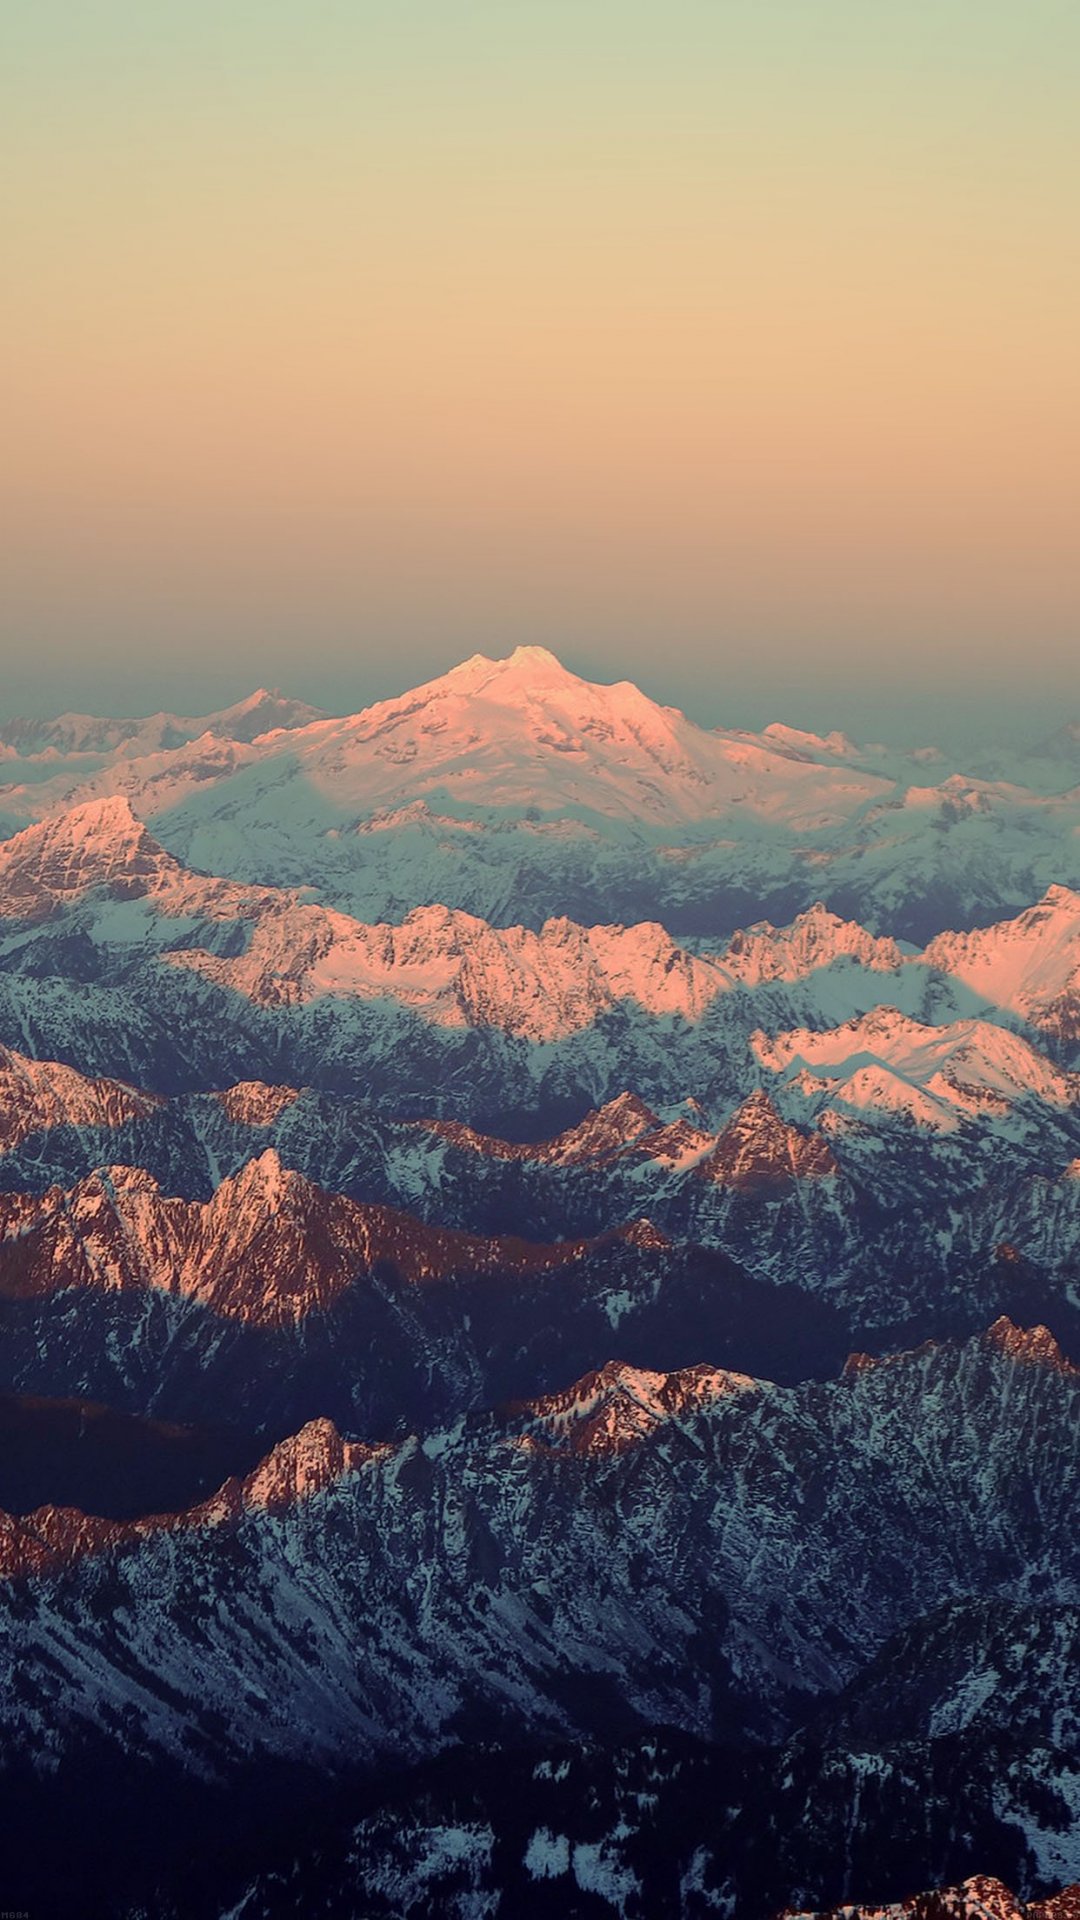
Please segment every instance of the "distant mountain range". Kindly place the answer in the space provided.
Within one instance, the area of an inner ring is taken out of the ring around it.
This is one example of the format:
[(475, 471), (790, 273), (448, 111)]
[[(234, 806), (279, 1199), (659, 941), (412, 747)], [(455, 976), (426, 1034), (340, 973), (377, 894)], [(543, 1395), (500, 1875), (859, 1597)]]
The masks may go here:
[(248, 883), (315, 887), (323, 901), (367, 920), (401, 920), (412, 908), (437, 902), (503, 926), (566, 915), (586, 922), (662, 920), (676, 933), (716, 937), (763, 916), (786, 921), (818, 899), (877, 930), (923, 943), (942, 928), (979, 926), (1028, 905), (1054, 883), (1080, 887), (1080, 728), (1065, 727), (1055, 738), (980, 771), (953, 764), (934, 748), (903, 752), (775, 725), (759, 733), (704, 729), (625, 682), (606, 688), (574, 676), (543, 648), (525, 646), (499, 662), (478, 655), (429, 684), (340, 720), (262, 690), (238, 707), (199, 720), (95, 721), (77, 715), (1, 728), (0, 807), (12, 828), (93, 799), (123, 795), (169, 850), (196, 868)]

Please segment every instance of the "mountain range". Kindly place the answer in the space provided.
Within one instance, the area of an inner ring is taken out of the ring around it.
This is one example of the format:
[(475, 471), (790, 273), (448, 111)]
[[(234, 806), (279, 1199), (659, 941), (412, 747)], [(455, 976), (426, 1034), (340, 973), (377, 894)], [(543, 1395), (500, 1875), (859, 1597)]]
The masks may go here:
[[(48, 1742), (51, 1772), (94, 1763), (111, 1780), (118, 1748), (149, 1785), (275, 1763), (344, 1782), (367, 1757), (422, 1767), (454, 1733), (486, 1746), (514, 1724), (527, 1744), (622, 1739), (653, 1725), (705, 1742), (705, 1764), (737, 1794), (708, 1847), (668, 1866), (695, 1872), (701, 1891), (754, 1908), (794, 1869), (842, 1890), (842, 1861), (813, 1866), (821, 1832), (788, 1833), (781, 1865), (765, 1859), (753, 1814), (795, 1796), (828, 1809), (850, 1863), (872, 1858), (879, 1823), (917, 1794), (929, 1820), (909, 1865), (925, 1873), (941, 1840), (930, 1809), (945, 1767), (952, 1795), (946, 1854), (956, 1860), (969, 1823), (994, 1861), (1076, 1878), (1080, 1857), (1061, 1810), (1080, 1775), (1075, 1682), (1080, 1566), (1072, 1514), (1080, 1380), (1047, 1335), (999, 1322), (986, 1336), (881, 1362), (851, 1361), (838, 1381), (783, 1389), (704, 1365), (668, 1375), (611, 1364), (566, 1389), (392, 1444), (347, 1443), (327, 1420), (312, 1421), (251, 1471), (187, 1512), (116, 1523), (48, 1507), (4, 1527), (1, 1634), (19, 1649), (19, 1685), (4, 1709), (5, 1761), (18, 1781)], [(635, 1829), (619, 1819), (605, 1832), (589, 1802), (579, 1810), (607, 1885), (637, 1884)], [(551, 1847), (528, 1841), (518, 1868), (555, 1881)], [(669, 1777), (661, 1818), (678, 1823), (681, 1797)], [(869, 1764), (880, 1780), (873, 1804), (854, 1789)], [(991, 1788), (986, 1758), (1000, 1749), (1012, 1757)]]
[(599, 687), (569, 672), (543, 647), (520, 647), (502, 661), (478, 655), (424, 686), (339, 720), (262, 689), (234, 709), (193, 721), (162, 714), (143, 724), (70, 715), (51, 723), (14, 723), (0, 731), (0, 806), (11, 828), (98, 798), (123, 795), (169, 851), (198, 869), (256, 885), (313, 886), (324, 903), (369, 921), (400, 921), (412, 908), (436, 902), (502, 926), (566, 915), (583, 922), (661, 920), (676, 934), (716, 938), (763, 915), (785, 922), (819, 899), (870, 927), (923, 943), (943, 927), (969, 928), (1017, 912), (1055, 884), (1080, 887), (1080, 747), (1076, 728), (980, 770), (930, 747), (901, 752), (774, 724), (760, 733), (703, 728), (627, 683)]
[(971, 764), (772, 725), (759, 734), (702, 728), (629, 685), (591, 686), (538, 647), (477, 657), (404, 696), (339, 719), (265, 690), (219, 715), (14, 722), (0, 730), (0, 1715), (4, 1799), (19, 1833), (4, 1901), (30, 1910), (231, 1920), (293, 1915), (775, 1920), (1070, 1920), (1080, 1902), (1080, 734)]

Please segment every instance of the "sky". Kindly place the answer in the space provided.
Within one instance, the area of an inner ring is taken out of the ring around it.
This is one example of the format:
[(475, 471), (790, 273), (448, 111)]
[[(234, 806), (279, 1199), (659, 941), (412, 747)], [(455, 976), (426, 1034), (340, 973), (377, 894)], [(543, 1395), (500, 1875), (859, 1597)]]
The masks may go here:
[(993, 728), (1080, 708), (1080, 353), (1080, 8), (1066, 0), (327, 0), (0, 0), (0, 198), (4, 281), (0, 378), (0, 711), (206, 709), (267, 682), (338, 709), (402, 688), (467, 656), (539, 641), (596, 678), (629, 677), (709, 721), (838, 724), (887, 738), (940, 716)]

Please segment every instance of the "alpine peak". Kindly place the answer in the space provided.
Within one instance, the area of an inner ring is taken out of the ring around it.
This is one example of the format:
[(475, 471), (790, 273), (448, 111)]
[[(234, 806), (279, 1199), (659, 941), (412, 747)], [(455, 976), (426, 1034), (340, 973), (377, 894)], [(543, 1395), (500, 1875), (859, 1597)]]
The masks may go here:
[(239, 1521), (248, 1510), (279, 1514), (322, 1492), (386, 1450), (344, 1440), (331, 1420), (316, 1417), (295, 1434), (276, 1444), (247, 1476), (227, 1480), (215, 1494), (189, 1508), (119, 1523), (69, 1508), (43, 1506), (22, 1519), (0, 1512), (0, 1581), (54, 1574), (81, 1559), (107, 1552), (134, 1551), (158, 1534), (193, 1532)]
[(697, 1175), (711, 1183), (749, 1191), (787, 1185), (793, 1181), (830, 1178), (837, 1173), (837, 1163), (827, 1142), (820, 1134), (803, 1131), (783, 1120), (769, 1094), (761, 1088), (751, 1092), (725, 1124), (708, 1154), (698, 1162)]
[(88, 1078), (61, 1062), (33, 1059), (0, 1045), (0, 1154), (13, 1150), (38, 1131), (56, 1127), (119, 1127), (130, 1121), (153, 1113), (162, 1104), (159, 1099), (112, 1078)]
[(142, 892), (154, 877), (177, 864), (161, 848), (133, 812), (127, 798), (116, 794), (86, 802), (32, 825), (0, 845), (0, 914), (33, 920), (95, 887), (109, 886), (130, 894)]
[(1047, 1327), (1041, 1324), (1024, 1328), (1018, 1326), (1004, 1314), (990, 1326), (983, 1337), (984, 1344), (1015, 1360), (1046, 1368), (1053, 1372), (1076, 1374), (1079, 1370), (1068, 1360), (1057, 1341)]
[(419, 691), (434, 694), (443, 689), (479, 694), (499, 700), (507, 696), (560, 687), (568, 689), (583, 687), (586, 683), (562, 664), (555, 654), (543, 646), (527, 644), (517, 646), (506, 656), (495, 658), (477, 652)]
[(611, 1360), (564, 1390), (506, 1410), (520, 1421), (519, 1434), (528, 1443), (563, 1449), (579, 1454), (618, 1454), (646, 1439), (661, 1426), (684, 1418), (732, 1395), (761, 1392), (764, 1384), (747, 1376), (699, 1364), (663, 1374)]

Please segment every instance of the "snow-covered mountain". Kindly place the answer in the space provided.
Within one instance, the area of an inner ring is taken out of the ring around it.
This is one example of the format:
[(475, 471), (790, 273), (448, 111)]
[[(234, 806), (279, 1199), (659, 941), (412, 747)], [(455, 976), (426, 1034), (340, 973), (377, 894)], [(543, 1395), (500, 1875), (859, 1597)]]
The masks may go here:
[(1073, 728), (1024, 754), (968, 764), (773, 724), (760, 734), (702, 728), (629, 685), (593, 686), (529, 647), (339, 719), (263, 691), (220, 715), (109, 723), (75, 715), (0, 730), (0, 1503), (0, 1784), (14, 1831), (8, 1903), (176, 1920), (609, 1914), (625, 1920), (836, 1913), (1066, 1920), (1080, 1868), (1080, 1570), (1074, 1512), (1080, 1454), (1080, 785)]
[(1075, 1045), (1080, 1032), (1080, 894), (1056, 884), (1038, 901), (1014, 919), (964, 934), (942, 933), (926, 947), (925, 962), (967, 988), (986, 1006), (1012, 1011), (1043, 1032), (1060, 1040), (1066, 1046)]
[[(433, 1226), (506, 1234), (527, 1220), (533, 1239), (602, 1235), (646, 1213), (668, 1238), (728, 1249), (755, 1282), (797, 1285), (837, 1308), (854, 1334), (873, 1342), (971, 1327), (996, 1310), (1035, 1311), (1074, 1338), (1080, 1099), (1065, 1009), (1080, 965), (1080, 897), (1059, 888), (1015, 920), (971, 935), (941, 935), (921, 954), (815, 906), (785, 929), (763, 922), (714, 946), (679, 944), (660, 925), (585, 927), (565, 919), (532, 928), (499, 928), (438, 906), (414, 911), (402, 925), (370, 926), (289, 891), (194, 874), (164, 851), (121, 799), (92, 803), (30, 828), (0, 847), (0, 1041), (13, 1050), (0, 1187), (74, 1186), (102, 1165), (142, 1167), (171, 1194), (202, 1200), (267, 1148), (323, 1189), (406, 1209)], [(70, 1391), (105, 1391), (94, 1369)], [(51, 1106), (29, 1096), (32, 1081), (49, 1085)], [(97, 1077), (87, 1084), (66, 1064), (77, 1060)]]
[[(906, 755), (775, 724), (760, 733), (705, 729), (626, 682), (602, 687), (570, 673), (544, 648), (524, 646), (502, 661), (477, 655), (422, 687), (343, 719), (328, 719), (262, 691), (240, 707), (202, 722), (90, 723), (69, 716), (54, 724), (59, 742), (105, 744), (106, 762), (80, 779), (68, 764), (50, 780), (38, 754), (28, 778), (10, 780), (2, 804), (12, 825), (92, 799), (123, 795), (169, 849), (195, 867), (256, 884), (315, 885), (326, 901), (368, 920), (400, 920), (414, 907), (439, 903), (502, 925), (565, 914), (591, 921), (660, 919), (675, 930), (717, 937), (760, 915), (786, 920), (819, 898), (874, 928), (921, 940), (942, 927), (980, 924), (1030, 903), (1052, 884), (1080, 885), (1080, 788), (1071, 758), (1037, 759), (1038, 769), (1060, 764), (1061, 779), (980, 778), (926, 749)], [(45, 737), (34, 722), (29, 743)]]
[[(678, 827), (719, 816), (734, 802), (763, 815), (785, 813), (795, 825), (822, 825), (847, 816), (854, 801), (873, 799), (887, 782), (833, 765), (828, 750), (818, 759), (778, 735), (724, 734), (697, 727), (676, 709), (657, 705), (629, 682), (599, 687), (566, 670), (547, 649), (521, 646), (503, 661), (474, 656), (431, 682), (344, 719), (304, 718), (298, 709), (263, 693), (241, 708), (199, 724), (202, 734), (251, 741), (253, 714), (297, 735), (288, 741), (267, 741), (261, 752), (269, 776), (255, 785), (285, 787), (269, 800), (278, 830), (295, 830), (299, 782), (343, 818), (384, 820), (402, 807), (445, 808), (451, 818), (468, 818), (474, 809), (621, 822), (632, 829)], [(119, 786), (111, 786), (107, 770), (85, 797), (122, 790), (150, 818), (177, 803), (169, 778), (185, 783), (192, 756), (175, 750), (191, 746), (191, 738), (160, 746), (157, 755), (127, 754)], [(54, 724), (58, 738), (85, 741), (89, 727), (70, 717)], [(160, 715), (144, 725), (152, 737), (183, 726)], [(137, 738), (136, 723), (101, 723), (105, 730)]]
[[(739, 1917), (773, 1911), (792, 1885), (829, 1900), (865, 1891), (892, 1897), (936, 1859), (954, 1869), (974, 1845), (1016, 1885), (1077, 1878), (1076, 1833), (1060, 1813), (1078, 1778), (1076, 1660), (1080, 1562), (1070, 1521), (1080, 1381), (1045, 1334), (1001, 1323), (975, 1341), (848, 1367), (838, 1381), (784, 1390), (703, 1366), (675, 1378), (610, 1366), (547, 1402), (517, 1406), (388, 1446), (351, 1442), (317, 1420), (192, 1510), (116, 1523), (50, 1508), (3, 1524), (0, 1636), (19, 1651), (19, 1685), (1, 1700), (6, 1776), (24, 1796), (78, 1755), (94, 1815), (117, 1833), (157, 1780), (161, 1802), (190, 1805), (200, 1778), (219, 1800), (229, 1780), (266, 1779), (255, 1807), (264, 1849), (301, 1842), (285, 1800), (280, 1836), (264, 1824), (277, 1769), (302, 1810), (304, 1773), (332, 1780), (364, 1755), (394, 1757), (378, 1776), (418, 1889), (432, 1911), (456, 1912), (445, 1852), (421, 1846), (423, 1789), (401, 1764), (425, 1765), (468, 1727), (481, 1744), (515, 1719), (542, 1742), (595, 1741), (554, 1765), (526, 1752), (465, 1773), (454, 1749), (453, 1815), (429, 1774), (426, 1825), (448, 1832), (479, 1802), (478, 1888), (552, 1880), (565, 1912), (592, 1863), (614, 1913), (636, 1914), (664, 1859)], [(395, 1911), (386, 1829), (355, 1828), (352, 1848), (316, 1847), (306, 1895), (327, 1875), (327, 1911)], [(860, 1743), (856, 1723), (892, 1670), (901, 1688), (904, 1739)], [(646, 1802), (619, 1827), (620, 1776), (629, 1794), (649, 1794), (656, 1848), (635, 1846)], [(265, 1886), (239, 1912), (293, 1912)], [(596, 1780), (594, 1791), (548, 1792), (575, 1767)], [(916, 1640), (928, 1648), (925, 1702), (909, 1663)], [(651, 1911), (693, 1912), (696, 1906), (655, 1898)], [(117, 1800), (121, 1764), (141, 1783)], [(995, 1699), (989, 1658), (1000, 1661), (1001, 1699)]]
[(1080, 954), (1080, 896), (1058, 887), (1015, 920), (970, 935), (941, 935), (921, 954), (815, 906), (785, 929), (763, 923), (714, 947), (680, 944), (659, 924), (584, 926), (566, 918), (503, 929), (439, 905), (415, 910), (400, 924), (365, 924), (289, 889), (259, 887), (195, 873), (164, 851), (121, 799), (87, 804), (26, 830), (0, 846), (0, 1040), (29, 1053), (77, 1061), (81, 1069), (166, 1089), (235, 1067), (235, 1077), (348, 1085), (353, 1077), (394, 1090), (402, 1110), (441, 1077), (464, 1119), (493, 1112), (500, 1087), (505, 1111), (604, 1100), (629, 1085), (664, 1106), (688, 1093), (719, 1106), (756, 1084), (762, 1061), (748, 1065), (750, 1034), (840, 1025), (882, 1006), (934, 1023), (973, 1017), (1037, 1033), (1069, 1062), (1076, 1048), (1072, 1019)]
[[(387, 1259), (403, 1278), (383, 1347), (397, 1354), (378, 1417), (393, 1418), (392, 1392), (424, 1411), (415, 1382), (428, 1376), (449, 1407), (454, 1392), (533, 1391), (571, 1351), (579, 1368), (599, 1364), (612, 1331), (638, 1364), (688, 1362), (703, 1327), (727, 1364), (788, 1373), (848, 1349), (976, 1328), (998, 1312), (1043, 1319), (1080, 1356), (1080, 1307), (1074, 1254), (1080, 1232), (1080, 1112), (1029, 1102), (921, 1127), (897, 1104), (841, 1112), (826, 1091), (822, 1107), (778, 1083), (777, 1098), (795, 1101), (800, 1118), (785, 1120), (768, 1091), (753, 1091), (716, 1127), (692, 1100), (661, 1115), (637, 1095), (623, 1094), (547, 1140), (511, 1141), (454, 1121), (390, 1119), (358, 1097), (251, 1083), (165, 1102), (119, 1126), (51, 1127), (0, 1158), (0, 1201), (21, 1259), (60, 1232), (76, 1236), (56, 1270), (74, 1279), (84, 1271), (81, 1249), (118, 1212), (155, 1253), (124, 1267), (123, 1288), (155, 1286), (154, 1324), (188, 1327), (145, 1367), (138, 1354), (149, 1308), (133, 1299), (50, 1308), (50, 1331), (33, 1315), (8, 1324), (7, 1381), (13, 1388), (121, 1397), (124, 1404), (199, 1416), (197, 1353), (243, 1372), (233, 1337), (200, 1317), (212, 1294), (224, 1316), (289, 1322), (337, 1299), (354, 1330), (336, 1335), (342, 1355), (387, 1302), (340, 1286)], [(520, 1277), (491, 1298), (463, 1278), (485, 1268)], [(416, 1260), (441, 1277), (441, 1302), (406, 1281)], [(534, 1240), (562, 1245), (553, 1255), (508, 1248), (525, 1221)], [(320, 1376), (335, 1408), (351, 1404), (336, 1363)], [(455, 1232), (497, 1239), (502, 1249), (484, 1255), (454, 1241)], [(712, 1259), (722, 1253), (739, 1263), (718, 1290)], [(39, 1289), (51, 1293), (53, 1264), (36, 1254)], [(318, 1382), (305, 1373), (303, 1408), (319, 1410)], [(93, 1257), (98, 1276), (114, 1271), (107, 1247)], [(276, 1405), (296, 1356), (280, 1359)], [(521, 1372), (503, 1373), (498, 1354), (517, 1353)], [(105, 1315), (110, 1324), (109, 1360), (98, 1356)], [(249, 1236), (259, 1283), (244, 1277)], [(339, 1208), (333, 1192), (349, 1195), (360, 1211)], [(114, 1229), (127, 1262), (129, 1229)], [(167, 1356), (182, 1359), (178, 1390)]]
[[(133, 1711), (127, 1736), (143, 1751), (185, 1751), (184, 1730), (215, 1704), (225, 1716), (218, 1753), (333, 1751), (342, 1741), (417, 1753), (438, 1745), (464, 1683), (494, 1704), (512, 1698), (549, 1731), (590, 1723), (596, 1707), (559, 1689), (560, 1650), (579, 1640), (597, 1671), (621, 1672), (632, 1709), (695, 1730), (780, 1728), (805, 1701), (850, 1681), (895, 1632), (972, 1590), (1025, 1603), (1040, 1592), (1069, 1605), (1080, 1599), (1078, 1541), (1067, 1523), (1078, 1442), (1080, 1381), (1042, 1329), (1024, 1333), (1004, 1321), (973, 1342), (850, 1367), (835, 1383), (784, 1390), (703, 1366), (675, 1378), (610, 1367), (553, 1400), (519, 1406), (394, 1446), (348, 1444), (323, 1420), (279, 1445), (253, 1473), (189, 1513), (114, 1524), (49, 1508), (5, 1527), (0, 1614), (20, 1619), (24, 1683), (3, 1709), (8, 1747), (71, 1739), (78, 1727), (107, 1724), (120, 1670)], [(321, 1577), (301, 1610), (312, 1629), (272, 1646), (243, 1622), (296, 1617), (290, 1593), (316, 1542)], [(113, 1609), (124, 1651), (92, 1603), (104, 1570), (131, 1598)], [(673, 1641), (688, 1642), (723, 1595), (724, 1607), (698, 1654), (677, 1661)], [(78, 1654), (65, 1679), (38, 1652), (67, 1643), (78, 1620)], [(168, 1695), (138, 1680), (139, 1664), (160, 1658), (168, 1644)], [(903, 1584), (868, 1580), (868, 1565), (904, 1564)], [(199, 1624), (194, 1594), (216, 1592), (217, 1619)], [(1017, 1451), (1017, 1435), (1036, 1419), (1043, 1439), (1037, 1451)], [(213, 1578), (222, 1554), (236, 1563), (227, 1589)], [(16, 1606), (8, 1581), (41, 1582)], [(380, 1720), (368, 1711), (372, 1687), (385, 1702)], [(800, 1517), (808, 1499), (819, 1515), (811, 1531)], [(645, 1553), (654, 1571), (644, 1584), (635, 1568)], [(682, 1537), (685, 1551), (669, 1556), (663, 1543)]]
[(985, 1020), (953, 1021), (937, 1027), (916, 1021), (894, 1007), (880, 1006), (836, 1028), (751, 1035), (750, 1048), (765, 1071), (776, 1076), (774, 1095), (804, 1117), (812, 1113), (831, 1134), (854, 1122), (895, 1117), (929, 1129), (954, 1130), (966, 1122), (990, 1123), (999, 1135), (1017, 1129), (1043, 1134), (1055, 1110), (1063, 1115), (1080, 1105), (1080, 1076), (1062, 1072), (1019, 1035)]

